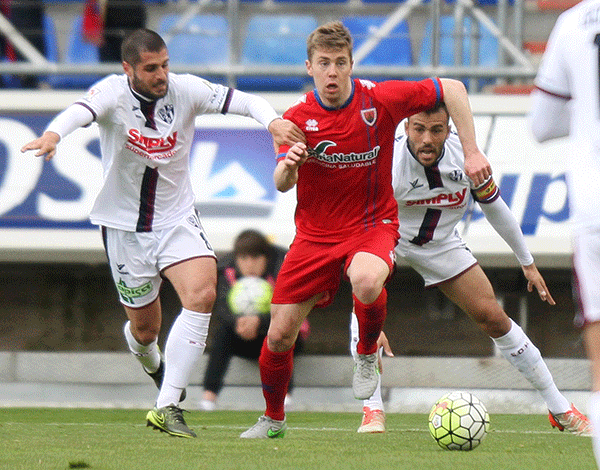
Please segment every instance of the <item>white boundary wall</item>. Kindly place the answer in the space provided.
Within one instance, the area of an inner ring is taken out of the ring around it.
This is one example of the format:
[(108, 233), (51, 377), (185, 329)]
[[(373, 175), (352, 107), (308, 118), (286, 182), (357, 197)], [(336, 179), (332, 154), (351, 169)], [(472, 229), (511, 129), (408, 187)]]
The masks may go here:
[[(57, 156), (50, 162), (51, 172), (76, 189), (75, 195), (47, 194), (40, 187), (49, 170), (41, 159), (20, 153), (21, 146), (42, 131), (50, 117), (81, 96), (79, 92), (37, 92), (12, 91), (0, 93), (0, 144), (5, 146), (6, 163), (0, 181), (0, 261), (71, 261), (101, 263), (105, 261), (99, 233), (88, 225), (87, 214), (101, 183), (101, 167), (98, 159), (89, 148), (97, 139), (97, 126), (76, 131), (61, 143)], [(527, 119), (529, 97), (476, 95), (471, 97), (480, 147), (486, 151), (505, 199), (521, 224), (538, 266), (570, 268), (571, 245), (570, 238), (571, 227), (564, 174), (567, 163), (564, 139), (540, 146), (532, 139)], [(270, 177), (257, 178), (256, 169), (275, 164), (272, 154), (260, 155), (267, 163), (258, 163), (238, 134), (249, 130), (269, 147), (268, 133), (261, 140), (261, 128), (250, 119), (230, 116), (206, 116), (197, 119), (198, 138), (192, 150), (192, 174), (202, 221), (216, 251), (229, 250), (237, 233), (244, 228), (255, 227), (270, 235), (276, 243), (286, 246), (293, 237), (294, 190), (284, 194), (275, 192)], [(472, 250), (485, 266), (516, 266), (516, 261), (510, 250), (476, 210), (465, 237)], [(290, 106), (298, 95), (264, 94), (280, 113)], [(16, 223), (6, 216), (17, 213), (34, 220), (30, 225)], [(240, 159), (223, 156), (225, 144), (230, 142)]]

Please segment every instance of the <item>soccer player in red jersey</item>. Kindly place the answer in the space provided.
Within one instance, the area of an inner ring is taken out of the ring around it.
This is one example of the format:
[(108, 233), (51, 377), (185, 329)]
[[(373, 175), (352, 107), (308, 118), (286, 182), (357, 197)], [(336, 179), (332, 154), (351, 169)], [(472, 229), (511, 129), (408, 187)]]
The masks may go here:
[(352, 37), (342, 23), (336, 21), (319, 26), (308, 38), (306, 67), (315, 84), (315, 90), (305, 94), (284, 115), (304, 131), (307, 142), (280, 147), (274, 177), (277, 190), (284, 192), (297, 187), (296, 235), (279, 273), (272, 301), (270, 326), (259, 360), (266, 412), (253, 427), (241, 434), (242, 438), (284, 437), (286, 429), (284, 401), (293, 365), (293, 347), (302, 322), (313, 308), (330, 304), (339, 286), (341, 272), (351, 283), (355, 311), (359, 325), (359, 338), (353, 388), (356, 399), (369, 398), (377, 385), (377, 342), (386, 314), (386, 283), (394, 268), (394, 248), (399, 238), (397, 208), (392, 189), (392, 162), (395, 128), (406, 117), (431, 108), (443, 100), (458, 131), (465, 153), (465, 171), (478, 186), (489, 177), (491, 170), (486, 158), (477, 147), (473, 120), (465, 87), (460, 81), (448, 79), (429, 79), (421, 81), (389, 81), (378, 83), (352, 78)]

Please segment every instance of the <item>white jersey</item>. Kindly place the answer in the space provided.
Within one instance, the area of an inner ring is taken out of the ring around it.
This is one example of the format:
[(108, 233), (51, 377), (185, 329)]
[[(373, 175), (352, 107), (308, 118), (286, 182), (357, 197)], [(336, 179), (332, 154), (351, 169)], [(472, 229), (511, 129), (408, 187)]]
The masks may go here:
[(568, 173), (569, 183), (569, 194), (575, 222), (581, 226), (598, 226), (600, 222), (600, 200), (593, 195), (600, 179), (600, 85), (599, 81), (600, 67), (599, 61), (600, 47), (600, 0), (585, 0), (560, 15), (550, 36), (535, 83), (538, 88), (547, 93), (567, 99), (571, 98), (570, 107), (570, 133), (573, 150), (568, 156), (570, 168)]
[[(464, 153), (457, 134), (450, 133), (445, 142), (442, 156), (433, 167), (423, 167), (409, 150), (406, 135), (397, 137), (394, 149), (393, 166), (393, 186), (395, 199), (398, 203), (401, 243), (409, 242), (421, 246), (427, 243), (440, 243), (457, 234), (456, 226), (465, 214), (471, 195), (472, 183), (464, 171)], [(485, 185), (478, 189), (478, 202), (491, 202), (499, 196), (499, 189), (492, 183), (488, 192)]]
[(169, 86), (167, 95), (156, 102), (153, 111), (144, 109), (147, 103), (132, 92), (126, 75), (111, 75), (94, 85), (85, 96), (76, 102), (90, 110), (99, 126), (104, 183), (90, 214), (91, 223), (128, 231), (144, 232), (163, 229), (179, 223), (182, 217), (193, 211), (194, 200), (189, 169), (189, 156), (194, 135), (195, 119), (197, 115), (204, 114), (226, 112), (232, 90), (224, 86), (213, 84), (193, 75), (169, 74)]

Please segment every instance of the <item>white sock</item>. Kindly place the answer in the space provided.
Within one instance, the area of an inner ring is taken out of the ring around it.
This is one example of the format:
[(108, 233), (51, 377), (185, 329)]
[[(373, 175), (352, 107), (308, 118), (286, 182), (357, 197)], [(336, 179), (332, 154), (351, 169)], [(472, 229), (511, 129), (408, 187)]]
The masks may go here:
[(180, 314), (176, 319), (169, 333), (165, 347), (165, 374), (162, 386), (158, 396), (156, 406), (160, 408), (171, 404), (178, 405), (182, 390), (188, 385), (192, 371), (197, 367), (197, 363), (205, 348), (211, 314), (194, 312), (183, 308)]
[(548, 410), (555, 414), (563, 413), (570, 409), (570, 405), (567, 399), (560, 393), (555, 384), (553, 378), (538, 349), (515, 322), (511, 320), (512, 326), (508, 333), (499, 338), (492, 338), (504, 357), (536, 388), (546, 403)]
[(130, 321), (127, 321), (124, 326), (124, 334), (131, 353), (137, 358), (147, 372), (151, 373), (156, 371), (159, 367), (160, 363), (160, 353), (157, 344), (157, 339), (148, 345), (144, 346), (137, 342), (131, 331)]
[(591, 394), (588, 402), (588, 406), (587, 415), (591, 422), (594, 433), (592, 437), (592, 444), (594, 453), (598, 468), (600, 468), (600, 434), (595, 430), (600, 430), (600, 391), (596, 391)]
[[(359, 332), (358, 321), (354, 311), (351, 312), (350, 331), (350, 351), (354, 359), (356, 360), (357, 352), (357, 346), (359, 339)], [(363, 406), (369, 407), (372, 410), (384, 410), (383, 402), (381, 394), (381, 375), (378, 375), (378, 383), (375, 391), (371, 397), (363, 401)], [(381, 358), (383, 348), (380, 348), (379, 353)]]

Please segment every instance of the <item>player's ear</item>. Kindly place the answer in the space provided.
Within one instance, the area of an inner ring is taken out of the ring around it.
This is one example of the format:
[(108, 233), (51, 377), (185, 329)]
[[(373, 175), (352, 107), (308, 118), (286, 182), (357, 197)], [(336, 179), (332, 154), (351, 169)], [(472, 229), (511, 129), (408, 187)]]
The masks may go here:
[(133, 67), (128, 62), (124, 61), (122, 61), (122, 66), (127, 76), (131, 79), (133, 78)]
[(307, 71), (308, 75), (312, 77), (313, 76), (312, 65), (310, 61), (311, 60), (307, 60), (309, 59), (305, 60), (305, 64)]

